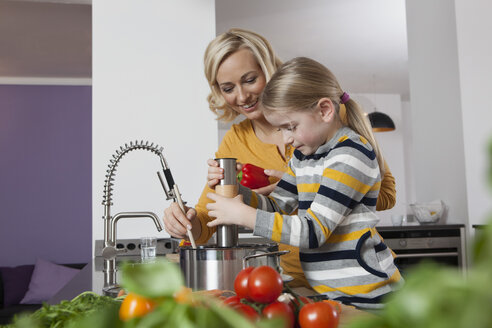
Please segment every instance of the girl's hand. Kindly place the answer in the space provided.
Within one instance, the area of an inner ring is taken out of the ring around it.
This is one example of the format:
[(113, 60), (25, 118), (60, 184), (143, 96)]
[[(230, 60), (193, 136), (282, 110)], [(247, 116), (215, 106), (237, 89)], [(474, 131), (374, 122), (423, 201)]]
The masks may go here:
[(177, 203), (173, 202), (164, 212), (164, 216), (163, 219), (166, 231), (173, 237), (178, 238), (182, 238), (187, 239), (187, 228), (191, 229), (193, 234), (195, 238), (199, 237), (201, 233), (201, 228), (200, 224), (197, 220), (196, 215), (196, 210), (192, 208), (185, 207), (186, 211), (186, 217)]
[(274, 177), (278, 179), (278, 181), (267, 186), (261, 188), (255, 189), (253, 191), (259, 194), (265, 195), (266, 196), (270, 194), (276, 187), (278, 183), (278, 182), (282, 177), (284, 173), (284, 172), (276, 170), (269, 169), (265, 169), (264, 172), (267, 176)]
[(210, 217), (215, 217), (216, 219), (206, 224), (210, 227), (224, 224), (229, 225), (234, 224), (244, 226), (254, 230), (256, 219), (256, 210), (253, 208), (243, 203), (243, 199), (242, 195), (237, 195), (236, 197), (232, 198), (225, 197), (214, 193), (208, 193), (207, 197), (216, 202), (208, 203), (206, 206), (209, 211), (208, 213)]

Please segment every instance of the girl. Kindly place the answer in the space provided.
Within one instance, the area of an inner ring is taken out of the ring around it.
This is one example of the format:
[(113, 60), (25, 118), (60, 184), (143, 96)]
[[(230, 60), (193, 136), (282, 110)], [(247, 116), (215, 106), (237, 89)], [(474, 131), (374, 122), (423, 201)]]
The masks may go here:
[[(355, 102), (340, 87), (334, 75), (322, 65), (311, 59), (300, 57), (287, 62), (278, 69), (266, 86), (260, 99), (265, 118), (282, 132), (285, 143), (293, 146), (295, 150), (287, 171), (277, 185), (276, 189), (267, 197), (240, 186), (240, 194), (231, 200), (209, 192), (208, 197), (216, 202), (207, 204), (208, 214), (216, 219), (208, 223), (209, 227), (224, 224), (238, 224), (254, 229), (254, 234), (300, 248), (300, 262), (306, 278), (314, 290), (333, 299), (362, 308), (379, 308), (383, 297), (397, 288), (402, 279), (394, 263), (394, 254), (385, 244), (375, 228), (379, 218), (375, 215), (376, 203), (383, 174), (383, 159), (365, 117)], [(209, 170), (208, 183), (211, 188), (216, 187), (218, 176)], [(297, 215), (291, 215), (297, 209)]]

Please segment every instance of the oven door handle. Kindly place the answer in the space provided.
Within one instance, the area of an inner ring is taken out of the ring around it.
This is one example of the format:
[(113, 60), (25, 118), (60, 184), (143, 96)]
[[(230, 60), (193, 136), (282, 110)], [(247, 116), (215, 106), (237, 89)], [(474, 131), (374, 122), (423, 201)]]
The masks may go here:
[(425, 257), (440, 257), (455, 256), (459, 256), (458, 252), (442, 252), (440, 253), (422, 253), (402, 254), (396, 254), (396, 258), (406, 258)]

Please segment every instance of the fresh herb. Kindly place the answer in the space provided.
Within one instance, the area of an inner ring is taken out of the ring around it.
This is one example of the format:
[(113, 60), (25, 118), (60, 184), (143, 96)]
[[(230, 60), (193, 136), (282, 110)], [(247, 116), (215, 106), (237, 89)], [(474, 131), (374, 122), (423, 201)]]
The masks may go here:
[(456, 269), (442, 267), (432, 263), (426, 263), (409, 273), (405, 285), (401, 290), (396, 292), (387, 300), (385, 308), (379, 315), (354, 322), (349, 328), (370, 328), (374, 327), (387, 328), (427, 327), (432, 328), (459, 328), (463, 327), (484, 328), (492, 328), (492, 312), (490, 308), (492, 301), (492, 288), (490, 284), (491, 270), (473, 269), (468, 272), (466, 277)]
[(152, 263), (124, 263), (122, 266), (121, 284), (125, 290), (148, 298), (167, 297), (171, 297), (175, 293), (181, 289), (184, 284), (184, 279), (180, 269), (176, 264), (166, 260), (163, 260)]
[(88, 291), (80, 294), (70, 301), (65, 300), (55, 305), (49, 305), (46, 303), (38, 310), (31, 314), (24, 314), (14, 317), (12, 324), (5, 326), (7, 328), (61, 328), (68, 327), (69, 323), (75, 320), (98, 311), (111, 307), (119, 308), (121, 300), (112, 298), (107, 296), (101, 296), (93, 292)]

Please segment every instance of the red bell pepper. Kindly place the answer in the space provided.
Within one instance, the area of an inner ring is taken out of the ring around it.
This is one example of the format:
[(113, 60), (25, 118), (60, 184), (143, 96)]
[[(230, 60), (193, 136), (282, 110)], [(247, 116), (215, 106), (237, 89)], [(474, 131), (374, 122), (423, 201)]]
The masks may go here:
[(268, 177), (264, 172), (263, 168), (248, 163), (244, 164), (242, 170), (238, 174), (238, 179), (240, 182), (240, 184), (251, 189), (255, 189), (260, 188), (266, 186), (270, 184)]

